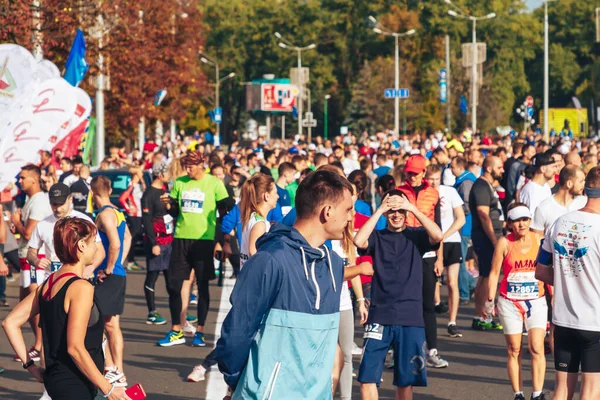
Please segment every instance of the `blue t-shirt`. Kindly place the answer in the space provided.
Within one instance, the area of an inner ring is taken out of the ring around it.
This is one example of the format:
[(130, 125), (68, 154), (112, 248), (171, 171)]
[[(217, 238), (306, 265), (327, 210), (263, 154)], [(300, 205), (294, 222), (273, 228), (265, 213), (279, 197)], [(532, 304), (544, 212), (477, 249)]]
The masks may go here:
[(373, 170), (373, 172), (378, 178), (382, 176), (387, 174), (391, 169), (390, 167), (386, 166), (381, 166)]
[(422, 296), (422, 257), (424, 253), (439, 248), (439, 245), (432, 246), (429, 242), (429, 237), (423, 227), (417, 228), (406, 227), (402, 232), (393, 232), (386, 229), (373, 231), (368, 240), (368, 248), (363, 252), (373, 258), (374, 273), (371, 286), (371, 304), (369, 309), (368, 324), (394, 325), (423, 327), (424, 323), (422, 309), (423, 305)]
[(292, 206), (291, 201), (289, 194), (289, 192), (284, 188), (282, 188), (277, 185), (276, 186), (277, 192), (279, 196), (277, 203), (282, 207), (284, 207), (288, 206), (288, 207)]
[(372, 215), (372, 211), (371, 208), (368, 203), (358, 198), (355, 202), (354, 207), (355, 211), (362, 214), (370, 217)]

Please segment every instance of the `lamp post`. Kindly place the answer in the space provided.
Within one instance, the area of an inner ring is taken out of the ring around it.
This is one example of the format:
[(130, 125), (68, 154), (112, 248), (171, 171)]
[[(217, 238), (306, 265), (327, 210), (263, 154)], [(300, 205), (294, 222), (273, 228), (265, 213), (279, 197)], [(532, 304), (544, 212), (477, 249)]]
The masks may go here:
[(549, 44), (548, 29), (549, 31), (548, 22), (548, 2), (558, 0), (545, 0), (544, 3), (544, 96), (543, 111), (544, 115), (543, 132), (543, 137), (546, 142), (549, 138), (549, 68)]
[(331, 97), (328, 93), (324, 98), (324, 139), (327, 140), (328, 138), (328, 101)]
[(303, 109), (303, 99), (304, 87), (303, 76), (301, 75), (302, 67), (302, 61), (301, 59), (303, 51), (315, 49), (317, 44), (313, 43), (304, 47), (299, 47), (284, 39), (278, 31), (273, 34), (282, 42), (279, 42), (279, 47), (297, 52), (297, 60), (298, 76), (299, 84), (298, 107), (298, 135), (300, 136), (302, 133)]
[[(394, 89), (399, 89), (399, 38), (412, 35), (417, 31), (412, 29), (402, 33), (393, 32), (393, 31), (385, 27), (380, 23), (373, 16), (369, 16), (369, 21), (374, 25), (373, 30), (374, 32), (382, 35), (394, 37), (395, 41), (395, 85)], [(394, 128), (397, 135), (399, 134), (399, 97), (394, 97), (395, 103)]]
[(470, 20), (472, 23), (472, 94), (471, 98), (472, 102), (472, 109), (471, 122), (473, 134), (476, 134), (477, 126), (477, 70), (476, 25), (477, 21), (489, 19), (496, 17), (496, 13), (491, 13), (481, 17), (476, 17), (468, 14), (461, 9), (449, 0), (445, 0), (445, 2), (455, 8), (458, 11), (448, 10), (448, 14), (454, 17)]
[[(217, 58), (209, 58), (205, 53), (200, 53), (204, 55), (199, 60), (204, 63), (215, 67), (215, 108), (218, 108), (220, 104), (219, 98), (220, 94), (220, 85), (222, 82), (235, 76), (234, 71), (220, 79), (220, 70)], [(220, 123), (216, 123), (216, 135), (220, 138)]]

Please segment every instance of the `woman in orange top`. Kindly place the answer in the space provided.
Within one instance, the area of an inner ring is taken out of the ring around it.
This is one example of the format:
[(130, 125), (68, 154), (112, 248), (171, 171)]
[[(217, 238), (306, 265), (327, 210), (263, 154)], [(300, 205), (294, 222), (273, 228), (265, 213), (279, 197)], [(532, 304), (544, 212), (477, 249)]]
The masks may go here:
[(488, 316), (494, 313), (494, 300), (501, 268), (504, 275), (500, 284), (497, 308), (504, 331), (508, 353), (508, 373), (514, 393), (514, 400), (526, 400), (522, 390), (521, 349), (523, 326), (524, 322), (528, 333), (528, 346), (532, 361), (532, 400), (544, 400), (543, 388), (546, 364), (544, 348), (544, 340), (547, 323), (547, 305), (544, 295), (544, 284), (535, 278), (536, 259), (540, 244), (541, 236), (529, 230), (531, 219), (531, 212), (524, 203), (514, 203), (509, 209), (507, 215), (508, 223), (511, 233), (499, 240), (495, 249), (492, 262), (492, 268), (489, 278), (489, 298), (485, 305), (485, 312)]

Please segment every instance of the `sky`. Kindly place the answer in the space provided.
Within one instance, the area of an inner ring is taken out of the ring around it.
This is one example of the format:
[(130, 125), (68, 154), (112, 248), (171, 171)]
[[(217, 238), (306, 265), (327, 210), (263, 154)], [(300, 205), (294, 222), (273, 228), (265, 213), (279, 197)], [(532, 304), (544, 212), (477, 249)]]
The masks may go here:
[(528, 7), (532, 10), (543, 4), (543, 0), (527, 0), (525, 1)]

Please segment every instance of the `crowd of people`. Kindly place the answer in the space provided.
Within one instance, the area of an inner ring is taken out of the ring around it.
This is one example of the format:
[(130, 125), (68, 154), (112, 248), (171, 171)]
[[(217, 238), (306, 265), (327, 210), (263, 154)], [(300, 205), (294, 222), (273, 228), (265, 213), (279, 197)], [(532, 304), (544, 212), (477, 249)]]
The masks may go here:
[[(291, 141), (258, 139), (244, 145), (236, 139), (227, 149), (214, 145), (212, 134), (180, 135), (177, 141), (151, 141), (128, 154), (122, 146), (113, 146), (98, 168), (91, 168), (78, 156), (71, 159), (42, 151), (40, 165), (24, 165), (16, 181), (1, 193), (4, 218), (0, 223), (0, 306), (8, 307), (5, 281), (20, 271), (20, 302), (2, 323), (18, 360), (44, 387), (43, 399), (92, 399), (98, 394), (110, 399), (128, 399), (120, 318), (124, 310), (128, 271), (141, 269), (134, 259), (139, 244), (145, 256), (147, 325), (171, 325), (156, 345), (163, 347), (182, 345), (191, 337), (191, 346), (204, 347), (212, 280), (223, 277), (225, 264), (232, 266), (231, 278), (236, 279), (229, 311), (214, 349), (188, 376), (190, 382), (203, 381), (210, 368), (217, 363), (234, 399), (256, 398), (351, 399), (353, 378), (352, 355), (363, 354), (356, 375), (362, 399), (376, 399), (384, 368), (392, 368), (397, 399), (413, 399), (413, 387), (427, 386), (427, 368), (449, 368), (438, 342), (438, 319), (447, 317), (447, 336), (460, 340), (464, 328), (457, 319), (459, 308), (473, 303), (476, 309), (469, 329), (480, 331), (504, 331), (507, 349), (507, 370), (515, 400), (526, 400), (522, 369), (522, 339), (526, 333), (532, 374), (531, 400), (543, 400), (546, 355), (551, 353), (556, 367), (555, 399), (572, 399), (580, 369), (582, 373), (581, 399), (600, 399), (600, 318), (599, 311), (600, 275), (593, 266), (600, 262), (597, 221), (600, 210), (600, 172), (596, 140), (553, 136), (548, 144), (538, 132), (478, 136), (469, 130), (449, 136), (437, 133), (339, 135), (330, 140), (297, 136)], [(168, 292), (169, 322), (156, 308), (155, 287), (162, 272)], [(20, 328), (29, 322), (36, 340), (28, 349)], [(126, 183), (112, 181), (106, 171), (125, 171)], [(364, 327), (364, 344), (354, 344), (355, 330)], [(443, 303), (440, 288), (446, 282), (449, 300)]]

